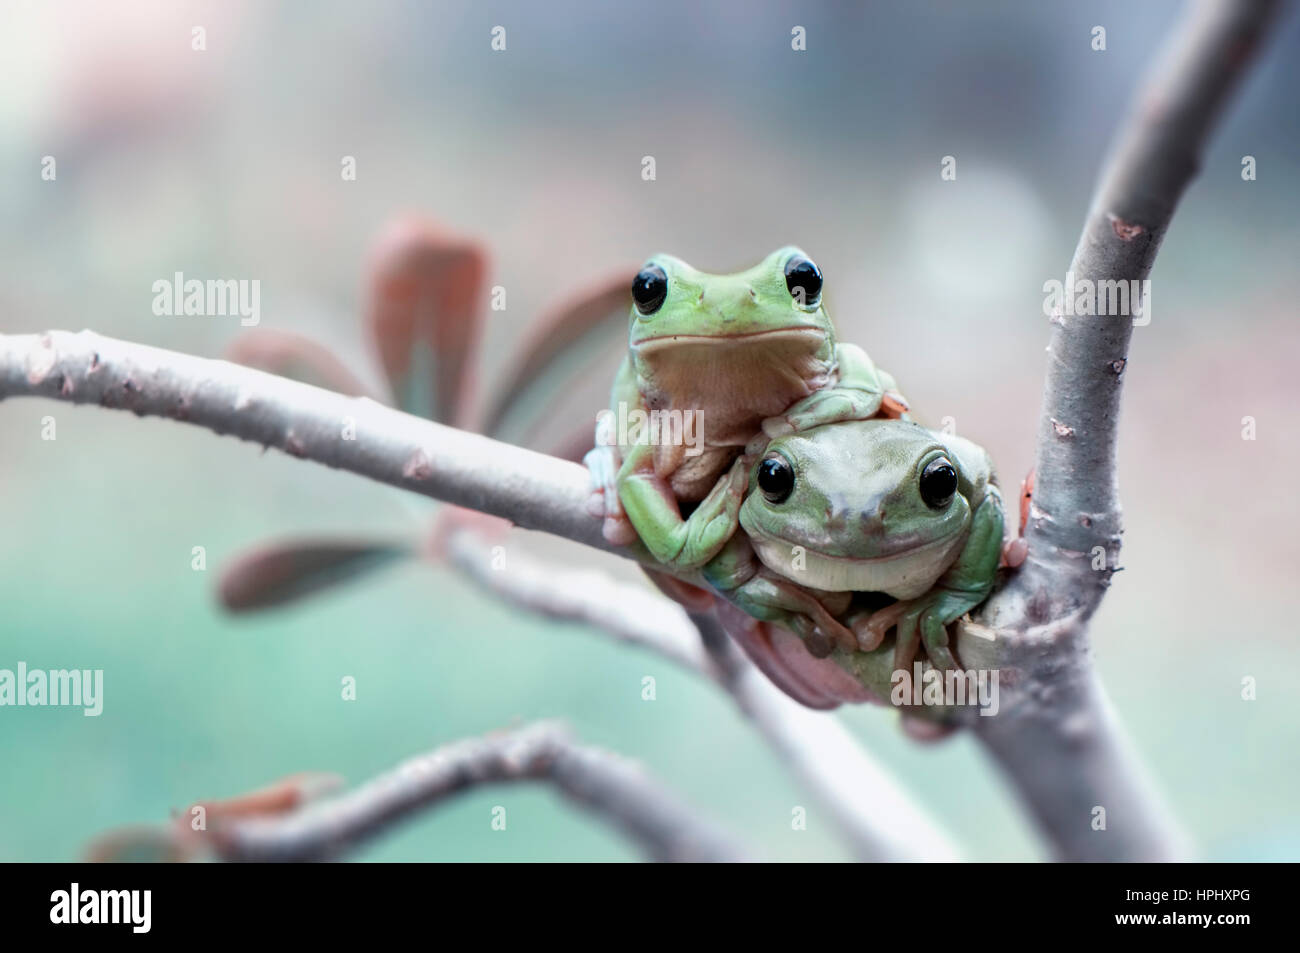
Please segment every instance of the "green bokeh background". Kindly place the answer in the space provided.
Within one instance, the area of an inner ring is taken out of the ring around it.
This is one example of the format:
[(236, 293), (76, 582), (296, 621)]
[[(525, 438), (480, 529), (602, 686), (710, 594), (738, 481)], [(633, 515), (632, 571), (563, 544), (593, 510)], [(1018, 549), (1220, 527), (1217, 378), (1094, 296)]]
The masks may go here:
[[(82, 329), (215, 357), (240, 329), (235, 318), (156, 318), (151, 283), (171, 276), (259, 278), (263, 326), (309, 332), (366, 367), (359, 317), (365, 253), (383, 224), (401, 212), (427, 213), (487, 243), (510, 306), (489, 318), (488, 387), (533, 314), (591, 279), (663, 248), (716, 272), (746, 265), (787, 241), (802, 244), (822, 265), (836, 322), (899, 378), (922, 415), (986, 444), (1010, 484), (1029, 468), (1046, 339), (1042, 286), (1068, 263), (1106, 141), (1177, 4), (768, 4), (419, 4), (31, 4), (5, 1), (0, 53), (12, 76), (0, 96), (0, 330)], [(297, 770), (335, 771), (357, 782), (433, 745), (542, 717), (565, 717), (582, 739), (627, 753), (766, 858), (845, 859), (834, 830), (722, 696), (667, 664), (578, 627), (525, 617), (437, 566), (411, 564), (285, 610), (236, 620), (216, 609), (212, 590), (222, 563), (256, 542), (291, 535), (413, 531), (413, 512), (389, 489), (173, 423), (21, 399), (0, 405), (0, 667), (103, 668), (106, 706), (98, 719), (68, 709), (0, 709), (0, 860), (74, 859), (93, 836), (120, 825), (159, 820), (196, 799), (235, 795)], [(1209, 858), (1296, 859), (1300, 657), (1291, 607), (1300, 552), (1295, 494), (1300, 205), (1294, 100), (1300, 33), (1291, 17), (1232, 107), (1172, 228), (1153, 276), (1153, 323), (1134, 334), (1121, 442), (1125, 567), (1095, 622), (1096, 661), (1152, 776)], [(544, 790), (519, 787), (478, 790), (410, 824), (360, 854), (374, 860), (624, 860), (637, 856), (618, 836)], [(977, 859), (1032, 859), (1042, 854), (1010, 791), (967, 737), (924, 748), (905, 741), (891, 713), (859, 708), (838, 715)], [(808, 830), (791, 831), (791, 806), (810, 805)], [(807, 26), (808, 52), (789, 50), (791, 25)], [(958, 180), (939, 182), (942, 155), (958, 158)], [(357, 182), (339, 180), (342, 155), (357, 156)], [(1241, 181), (1240, 157), (1257, 156), (1259, 180)], [(494, 24), (507, 26), (508, 51), (489, 51)], [(1107, 52), (1089, 49), (1092, 25), (1107, 26)], [(340, 678), (357, 678), (357, 701), (340, 701)], [(656, 156), (657, 181), (641, 181), (641, 156)], [(57, 181), (40, 180), (43, 155), (58, 159)], [(641, 701), (642, 676), (657, 677), (657, 701)], [(190, 50), (192, 26), (207, 28), (207, 51)], [(491, 830), (490, 809), (507, 807), (507, 831)], [(1258, 680), (1257, 701), (1241, 700), (1242, 677)], [(195, 545), (206, 547), (208, 571), (190, 569)], [(56, 418), (57, 440), (39, 439), (44, 416)], [(1241, 440), (1242, 417), (1256, 419), (1257, 440)]]

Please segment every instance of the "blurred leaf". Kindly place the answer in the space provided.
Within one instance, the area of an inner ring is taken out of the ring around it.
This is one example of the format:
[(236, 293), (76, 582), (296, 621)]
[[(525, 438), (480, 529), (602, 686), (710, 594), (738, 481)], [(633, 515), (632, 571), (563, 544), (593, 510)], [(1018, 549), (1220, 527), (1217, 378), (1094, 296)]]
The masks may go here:
[[(287, 776), (265, 787), (233, 797), (198, 802), (194, 807), (203, 807), (208, 821), (285, 814), (342, 786), (342, 780), (338, 775), (315, 772), (303, 772)], [(193, 806), (185, 815), (192, 814)]]
[(580, 459), (584, 451), (591, 449), (597, 411), (605, 408), (618, 364), (626, 350), (631, 281), (636, 269), (630, 266), (592, 284), (533, 323), (527, 337), (484, 418), (483, 431), (497, 438), (570, 459)]
[(305, 541), (269, 544), (238, 557), (224, 569), (219, 585), (219, 598), (223, 606), (233, 612), (254, 611), (298, 600), (321, 590), (362, 577), (398, 559), (415, 555), (411, 546), (389, 542), (337, 542)]
[(241, 334), (227, 348), (227, 359), (237, 363), (352, 396), (373, 396), (347, 366), (326, 347), (302, 335), (290, 332), (259, 328)]
[(469, 414), (475, 387), (473, 368), (485, 318), (482, 299), (488, 256), (478, 243), (451, 234), (434, 223), (419, 219), (397, 220), (382, 233), (372, 256), (368, 286), (367, 322), (397, 405), (403, 410), (445, 423), (462, 424)]

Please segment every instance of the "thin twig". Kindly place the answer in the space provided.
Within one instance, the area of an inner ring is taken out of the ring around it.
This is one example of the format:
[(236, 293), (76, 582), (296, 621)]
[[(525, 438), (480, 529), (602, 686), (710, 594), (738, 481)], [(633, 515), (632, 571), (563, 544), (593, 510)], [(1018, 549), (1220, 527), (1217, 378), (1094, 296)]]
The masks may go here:
[(817, 803), (821, 805), (844, 836), (848, 849), (858, 860), (882, 862), (904, 861), (951, 862), (962, 858), (953, 838), (925, 811), (863, 747), (834, 713), (809, 709), (789, 698), (738, 652), (713, 615), (691, 615), (719, 667), (726, 673), (725, 687), (746, 716)]
[(846, 848), (859, 861), (956, 861), (960, 855), (953, 841), (874, 760), (833, 714), (807, 710), (780, 691), (731, 645), (729, 638), (711, 615), (688, 615), (679, 605), (640, 586), (619, 582), (595, 570), (562, 570), (539, 565), (511, 547), (503, 569), (493, 569), (492, 546), (467, 530), (454, 534), (447, 547), (450, 561), (475, 581), (518, 606), (553, 617), (586, 622), (628, 644), (650, 650), (695, 673), (710, 679), (732, 697), (739, 709), (843, 835)]
[(457, 742), (414, 758), (352, 790), (332, 798), (311, 802), (296, 810), (275, 816), (240, 818), (212, 826), (210, 844), (216, 856), (227, 861), (297, 861), (334, 859), (366, 844), (404, 819), (445, 802), (451, 795), (486, 784), (538, 781), (552, 783), (564, 796), (612, 823), (640, 846), (650, 860), (662, 861), (733, 862), (746, 857), (731, 839), (661, 787), (636, 764), (603, 749), (575, 744), (566, 728), (555, 722), (540, 722), (515, 730)]
[(471, 531), (453, 532), (445, 545), (450, 563), (483, 588), (508, 599), (512, 604), (547, 617), (587, 623), (627, 644), (649, 650), (690, 671), (716, 679), (714, 667), (683, 607), (640, 586), (614, 580), (609, 574), (596, 569), (569, 569), (540, 564), (513, 546), (500, 569), (494, 562), (493, 546)]

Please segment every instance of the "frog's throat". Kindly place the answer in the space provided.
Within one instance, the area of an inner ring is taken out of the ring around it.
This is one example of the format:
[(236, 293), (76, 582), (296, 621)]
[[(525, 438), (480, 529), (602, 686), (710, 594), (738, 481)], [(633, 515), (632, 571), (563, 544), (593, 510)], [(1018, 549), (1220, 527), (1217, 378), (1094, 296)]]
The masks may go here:
[(824, 330), (808, 328), (787, 328), (729, 336), (667, 335), (633, 345), (633, 362), (644, 402), (649, 410), (691, 409), (701, 411), (703, 440), (710, 446), (743, 446), (756, 434), (762, 421), (785, 411), (796, 402), (834, 382), (836, 369), (834, 345)]
[(749, 533), (753, 547), (760, 560), (770, 569), (804, 586), (831, 592), (857, 591), (885, 593), (898, 599), (916, 598), (930, 589), (952, 562), (964, 541), (966, 531), (942, 538), (899, 552), (872, 558), (844, 557), (830, 555), (751, 529)]

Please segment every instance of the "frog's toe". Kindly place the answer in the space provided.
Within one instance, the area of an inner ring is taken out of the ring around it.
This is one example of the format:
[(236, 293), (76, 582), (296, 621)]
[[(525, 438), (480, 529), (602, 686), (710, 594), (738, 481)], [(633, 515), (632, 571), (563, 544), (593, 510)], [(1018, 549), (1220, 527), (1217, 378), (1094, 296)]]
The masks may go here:
[(595, 484), (584, 502), (586, 512), (594, 518), (602, 520), (602, 537), (611, 544), (618, 546), (626, 546), (636, 542), (639, 537), (634, 527), (626, 515), (615, 490)]
[(873, 612), (856, 613), (849, 618), (849, 626), (856, 638), (858, 651), (871, 652), (879, 648), (886, 636), (889, 629), (896, 626), (900, 617), (906, 608), (906, 603), (897, 602)]
[(783, 415), (764, 419), (762, 426), (762, 433), (766, 439), (764, 443), (795, 432), (795, 428), (788, 417)]
[(606, 514), (602, 526), (602, 537), (613, 546), (629, 546), (638, 540), (638, 534), (635, 528), (625, 515), (621, 513), (615, 514)]
[(1014, 569), (1018, 568), (1025, 562), (1028, 552), (1028, 541), (1022, 536), (1005, 541), (1000, 556), (999, 567)]
[(892, 391), (885, 393), (881, 401), (880, 416), (893, 419), (903, 419), (911, 409), (908, 403), (902, 395)]
[(945, 671), (956, 670), (958, 666), (949, 646), (949, 639), (946, 625), (942, 616), (937, 609), (930, 609), (922, 614), (919, 625), (922, 639), (931, 662), (935, 668)]
[(584, 503), (585, 511), (594, 518), (599, 519), (603, 519), (606, 514), (606, 510), (605, 493), (603, 488), (595, 488), (590, 491)]
[(921, 637), (919, 622), (920, 611), (903, 611), (896, 624), (896, 636), (894, 658), (894, 667), (896, 671), (910, 671), (920, 645)]

